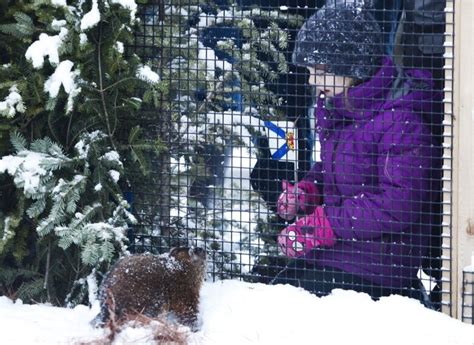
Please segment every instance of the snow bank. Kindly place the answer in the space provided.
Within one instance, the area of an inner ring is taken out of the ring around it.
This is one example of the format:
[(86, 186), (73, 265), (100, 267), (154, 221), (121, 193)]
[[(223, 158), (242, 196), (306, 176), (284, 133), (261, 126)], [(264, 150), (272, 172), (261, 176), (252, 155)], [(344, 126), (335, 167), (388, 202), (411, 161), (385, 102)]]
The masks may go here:
[(94, 312), (86, 306), (79, 306), (73, 309), (51, 307), (47, 305), (23, 305), (21, 302), (13, 303), (5, 297), (0, 297), (1, 344), (63, 344), (72, 342), (72, 339), (88, 340), (101, 336), (104, 331), (93, 329), (88, 323), (93, 317)]
[[(474, 326), (466, 324), (440, 313), (424, 308), (416, 301), (400, 296), (389, 296), (375, 303), (365, 294), (350, 291), (336, 290), (330, 296), (319, 298), (301, 289), (286, 285), (270, 286), (233, 281), (225, 281), (213, 283), (205, 283), (201, 293), (201, 330), (195, 333), (185, 330), (189, 344), (200, 345), (221, 344), (313, 344), (398, 345), (405, 344), (454, 345), (472, 345), (474, 341)], [(90, 327), (89, 323), (99, 310), (80, 306), (73, 309), (59, 308), (46, 305), (27, 305), (12, 302), (5, 297), (0, 297), (0, 311), (1, 339), (3, 344), (66, 344), (88, 341), (104, 337), (104, 331)], [(127, 328), (117, 339), (114, 344), (152, 344), (150, 328)]]
[(267, 286), (262, 284), (251, 284), (234, 281), (225, 281), (206, 285), (202, 292), (203, 301), (201, 315), (204, 322), (200, 332), (191, 336), (195, 344), (333, 344), (390, 345), (413, 344), (448, 345), (461, 344), (472, 345), (474, 341), (474, 326), (467, 325), (446, 315), (425, 308), (417, 301), (400, 296), (390, 296), (375, 302), (366, 294), (351, 291), (335, 290), (331, 296), (319, 298), (301, 289), (286, 285)]

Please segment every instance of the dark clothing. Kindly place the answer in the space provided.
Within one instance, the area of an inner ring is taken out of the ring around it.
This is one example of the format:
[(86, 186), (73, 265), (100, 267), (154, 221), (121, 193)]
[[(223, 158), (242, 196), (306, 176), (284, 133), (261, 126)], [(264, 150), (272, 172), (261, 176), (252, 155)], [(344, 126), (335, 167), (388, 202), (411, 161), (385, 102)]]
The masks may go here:
[[(385, 48), (387, 55), (392, 55), (395, 43), (395, 39), (402, 15), (404, 11), (402, 39), (404, 61), (408, 62), (407, 58), (415, 59), (425, 56), (442, 55), (443, 51), (445, 16), (444, 10), (446, 6), (446, 0), (371, 0), (370, 2), (374, 9), (374, 15), (381, 27), (384, 35)], [(404, 63), (405, 67), (427, 68), (420, 64)]]
[(297, 259), (289, 262), (287, 266), (279, 272), (277, 276), (270, 282), (273, 284), (289, 284), (297, 287), (301, 287), (310, 292), (320, 296), (328, 295), (334, 289), (339, 289), (352, 290), (369, 294), (372, 298), (376, 299), (381, 297), (390, 295), (391, 291), (358, 276), (335, 268), (324, 268), (312, 265), (307, 260)]
[(328, 268), (320, 267), (306, 260), (300, 259), (296, 259), (289, 262), (287, 266), (279, 271), (275, 278), (270, 281), (271, 284), (288, 284), (302, 288), (318, 296), (326, 296), (334, 289), (352, 290), (358, 292), (366, 293), (376, 300), (382, 297), (397, 294), (417, 299), (426, 306), (432, 308), (425, 290), (418, 280), (414, 280), (410, 286), (405, 288), (386, 288), (366, 280), (356, 275), (334, 268)]

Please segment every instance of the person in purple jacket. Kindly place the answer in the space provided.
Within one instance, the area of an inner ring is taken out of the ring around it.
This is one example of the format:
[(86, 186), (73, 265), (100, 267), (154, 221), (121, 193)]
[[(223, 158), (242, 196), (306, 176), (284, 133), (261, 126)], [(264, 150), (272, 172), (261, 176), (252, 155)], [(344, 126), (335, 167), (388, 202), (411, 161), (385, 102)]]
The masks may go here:
[(297, 35), (293, 58), (293, 63), (307, 67), (310, 73), (309, 82), (315, 89), (317, 100), (315, 111), (316, 132), (320, 142), (320, 162), (315, 163), (304, 179), (293, 185), (283, 180), (283, 192), (278, 199), (277, 210), (281, 217), (293, 223), (284, 229), (278, 237), (278, 243), (282, 252), (293, 260), (273, 279), (273, 283), (288, 283), (302, 287), (318, 295), (325, 295), (335, 288), (351, 289), (368, 293), (374, 298), (395, 293), (403, 294), (414, 286), (428, 242), (430, 230), (429, 208), (430, 200), (432, 159), (434, 148), (429, 126), (423, 122), (423, 114), (429, 113), (436, 96), (430, 74), (422, 70), (401, 70), (383, 52), (383, 37), (379, 26), (368, 9), (359, 5), (355, 4), (339, 4), (323, 7), (307, 20)]

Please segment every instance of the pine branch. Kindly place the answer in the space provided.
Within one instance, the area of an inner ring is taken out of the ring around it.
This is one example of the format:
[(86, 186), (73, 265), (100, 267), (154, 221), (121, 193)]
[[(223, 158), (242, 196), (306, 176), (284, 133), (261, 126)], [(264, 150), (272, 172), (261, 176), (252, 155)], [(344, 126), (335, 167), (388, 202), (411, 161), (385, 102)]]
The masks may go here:
[(34, 32), (34, 27), (32, 19), (26, 14), (22, 12), (14, 12), (13, 16), (17, 22), (13, 24), (4, 24), (0, 25), (0, 32), (10, 35), (16, 38), (21, 40), (25, 40), (29, 41)]
[(112, 145), (113, 149), (117, 151), (113, 137), (113, 131), (110, 124), (110, 119), (105, 99), (105, 95), (103, 78), (102, 65), (102, 55), (101, 51), (102, 41), (102, 26), (99, 22), (99, 32), (98, 41), (96, 45), (97, 49), (98, 76), (99, 78), (99, 91), (101, 99), (102, 105), (103, 114), (105, 118), (107, 130), (111, 145)]
[(28, 145), (24, 137), (17, 131), (14, 131), (10, 133), (10, 137), (11, 143), (17, 153), (18, 153), (22, 151), (27, 150)]
[(26, 211), (28, 216), (33, 219), (40, 215), (45, 209), (47, 200), (45, 195), (41, 195), (41, 197), (36, 200)]

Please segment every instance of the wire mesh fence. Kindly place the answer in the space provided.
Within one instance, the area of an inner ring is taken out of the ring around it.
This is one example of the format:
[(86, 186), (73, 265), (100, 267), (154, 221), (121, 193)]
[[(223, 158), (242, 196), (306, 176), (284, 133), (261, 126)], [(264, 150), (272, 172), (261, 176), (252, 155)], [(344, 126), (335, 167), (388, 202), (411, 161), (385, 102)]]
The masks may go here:
[(462, 321), (467, 323), (474, 324), (474, 272), (469, 270), (463, 270), (462, 300), (462, 304), (461, 317)]
[(147, 136), (162, 147), (160, 155), (152, 157), (148, 175), (131, 179), (128, 199), (140, 223), (129, 231), (133, 250), (159, 252), (176, 245), (189, 244), (205, 248), (209, 254), (209, 273), (213, 279), (236, 278), (267, 283), (291, 283), (320, 295), (328, 294), (334, 288), (348, 288), (369, 293), (375, 298), (394, 293), (416, 298), (430, 308), (451, 310), (451, 204), (452, 80), (453, 4), (448, 0), (297, 1), (245, 0), (193, 1), (155, 0), (139, 7), (140, 29), (130, 50), (144, 58), (166, 83), (151, 107), (143, 112), (143, 127), (147, 128)]

